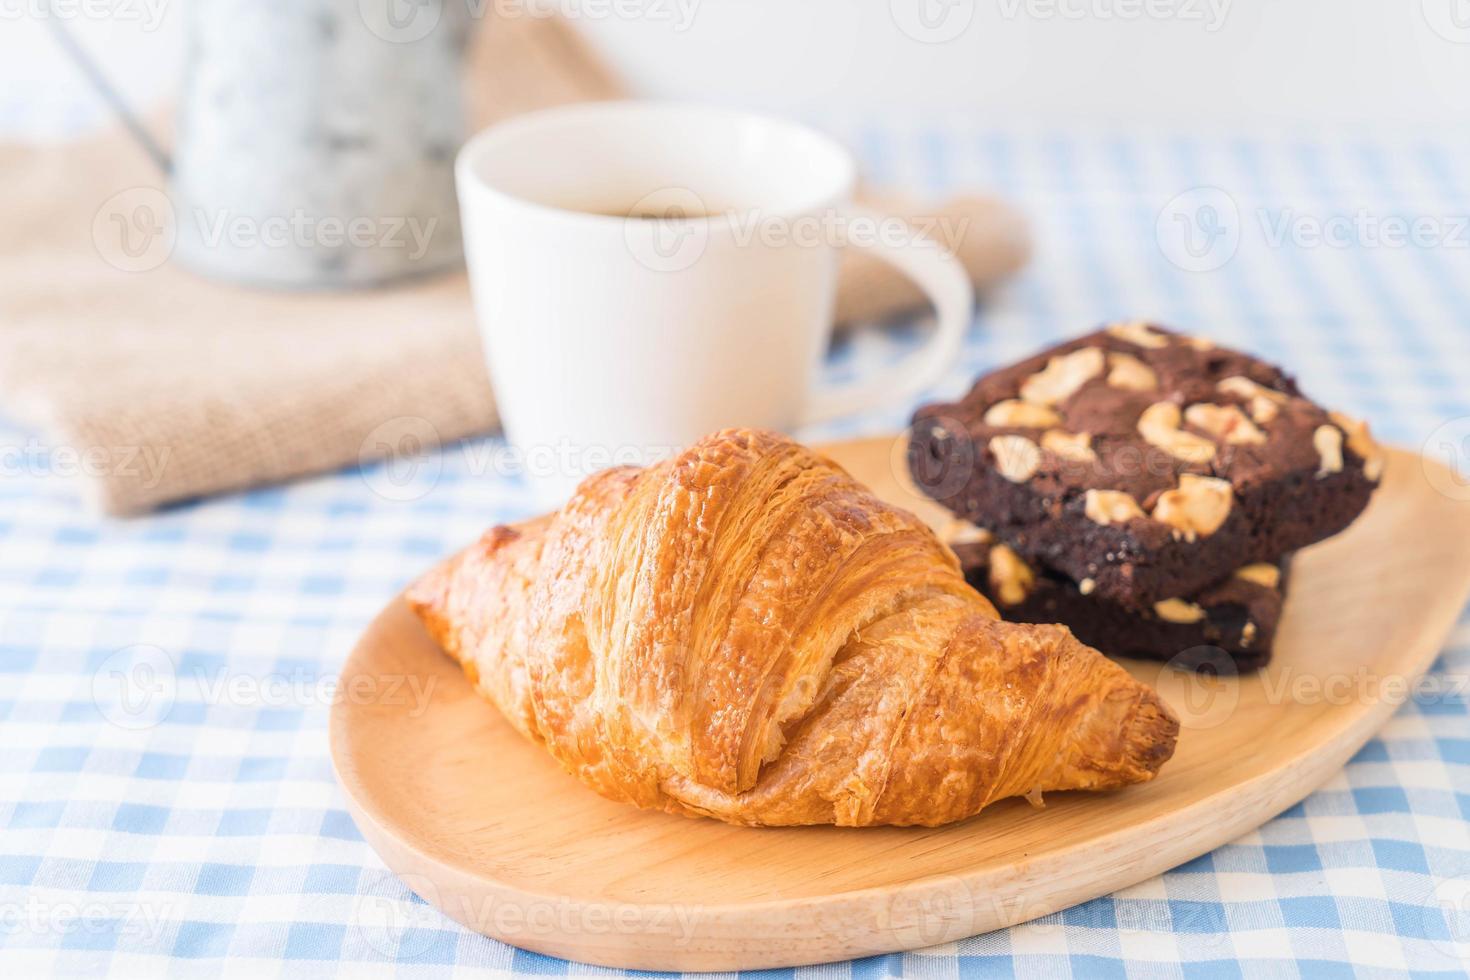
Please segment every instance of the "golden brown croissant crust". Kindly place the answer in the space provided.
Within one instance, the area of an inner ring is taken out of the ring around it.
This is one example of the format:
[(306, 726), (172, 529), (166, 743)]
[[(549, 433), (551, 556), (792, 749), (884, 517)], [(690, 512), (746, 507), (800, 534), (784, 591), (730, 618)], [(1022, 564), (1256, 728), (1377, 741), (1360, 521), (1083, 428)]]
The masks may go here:
[(586, 784), (610, 799), (748, 825), (943, 824), (973, 815), (993, 800), (1051, 790), (1113, 788), (1150, 779), (1172, 753), (1179, 726), (1154, 693), (1060, 627), (1007, 624), (965, 581), (952, 554), (919, 519), (876, 498), (834, 463), (778, 434), (733, 429), (707, 437), (677, 458), (647, 469), (619, 468), (589, 478), (560, 512), (514, 526), (501, 526), (415, 584), (408, 598), (430, 632), (513, 724)]

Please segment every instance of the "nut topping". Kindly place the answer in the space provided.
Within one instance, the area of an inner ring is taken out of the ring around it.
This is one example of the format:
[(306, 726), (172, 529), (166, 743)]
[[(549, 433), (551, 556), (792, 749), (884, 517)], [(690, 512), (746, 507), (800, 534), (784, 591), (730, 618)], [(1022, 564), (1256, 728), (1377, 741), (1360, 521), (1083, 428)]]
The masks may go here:
[(1343, 439), (1342, 431), (1335, 426), (1325, 424), (1318, 427), (1313, 434), (1313, 444), (1319, 456), (1320, 463), (1317, 475), (1320, 478), (1343, 471), (1343, 457), (1342, 453)]
[(1105, 526), (1115, 523), (1121, 523), (1129, 519), (1146, 516), (1138, 502), (1128, 493), (1120, 491), (1089, 489), (1085, 495), (1085, 515), (1095, 523)]
[(1246, 377), (1237, 375), (1223, 379), (1217, 385), (1218, 390), (1228, 394), (1233, 394), (1246, 399), (1258, 396), (1263, 397), (1279, 405), (1284, 405), (1290, 397), (1286, 394), (1267, 387)]
[(1033, 571), (1008, 545), (1000, 544), (991, 548), (989, 554), (989, 581), (993, 593), (1002, 605), (1013, 606), (1024, 602), (1034, 584), (1035, 576)]
[(1145, 321), (1134, 321), (1110, 325), (1107, 329), (1108, 334), (1118, 339), (1149, 349), (1159, 349), (1169, 345), (1169, 336), (1155, 332)]
[(1261, 396), (1254, 396), (1249, 403), (1249, 409), (1252, 419), (1260, 425), (1267, 425), (1278, 416), (1280, 409), (1276, 402)]
[(1182, 473), (1179, 488), (1162, 493), (1153, 508), (1152, 517), (1174, 528), (1176, 537), (1182, 537), (1190, 541), (1213, 534), (1227, 519), (1233, 503), (1233, 489), (1228, 480)]
[(1186, 422), (1229, 444), (1263, 444), (1266, 440), (1265, 434), (1235, 406), (1223, 406), (1205, 403), (1189, 405), (1183, 413)]
[(1168, 402), (1160, 402), (1151, 406), (1142, 413), (1137, 424), (1138, 430), (1147, 442), (1177, 458), (1192, 463), (1206, 463), (1212, 460), (1217, 452), (1212, 440), (1181, 430), (1182, 415), (1178, 406)]
[(1000, 435), (992, 438), (989, 442), (989, 448), (996, 461), (996, 467), (1003, 477), (1015, 483), (1023, 483), (1031, 478), (1038, 470), (1041, 460), (1041, 452), (1037, 444), (1022, 436), (1014, 435)]
[(992, 406), (986, 413), (983, 420), (986, 425), (1001, 427), (1047, 428), (1061, 423), (1060, 417), (1051, 409), (1044, 405), (1013, 399), (1002, 401)]
[(1158, 389), (1158, 378), (1156, 372), (1142, 361), (1132, 355), (1120, 353), (1110, 353), (1108, 356), (1109, 372), (1106, 383), (1111, 387), (1136, 391), (1149, 391)]
[(1091, 463), (1097, 461), (1097, 455), (1091, 447), (1091, 436), (1087, 433), (1070, 433), (1060, 429), (1050, 429), (1042, 434), (1040, 445), (1045, 449), (1068, 461), (1080, 463)]
[(1266, 425), (1277, 417), (1280, 407), (1286, 404), (1289, 396), (1242, 376), (1232, 376), (1217, 383), (1217, 389), (1223, 393), (1235, 395), (1247, 401), (1252, 420), (1261, 425)]
[(1385, 455), (1372, 436), (1367, 423), (1341, 412), (1334, 411), (1329, 413), (1330, 418), (1348, 434), (1347, 447), (1364, 460), (1363, 472), (1368, 479), (1377, 482), (1381, 477), (1385, 462)]
[(1282, 572), (1278, 566), (1267, 563), (1257, 563), (1238, 568), (1233, 577), (1254, 583), (1269, 589), (1275, 589), (1279, 587)]
[(1154, 608), (1155, 613), (1159, 618), (1169, 622), (1181, 624), (1194, 624), (1206, 618), (1206, 611), (1198, 605), (1179, 598), (1171, 598), (1155, 603)]
[(970, 544), (987, 544), (994, 538), (990, 532), (966, 520), (954, 517), (946, 527), (945, 532), (942, 536), (945, 543), (951, 546)]
[(1050, 406), (1063, 402), (1089, 381), (1102, 373), (1104, 369), (1104, 354), (1100, 348), (1087, 347), (1051, 358), (1044, 369), (1028, 378), (1020, 387), (1021, 398), (1028, 402)]

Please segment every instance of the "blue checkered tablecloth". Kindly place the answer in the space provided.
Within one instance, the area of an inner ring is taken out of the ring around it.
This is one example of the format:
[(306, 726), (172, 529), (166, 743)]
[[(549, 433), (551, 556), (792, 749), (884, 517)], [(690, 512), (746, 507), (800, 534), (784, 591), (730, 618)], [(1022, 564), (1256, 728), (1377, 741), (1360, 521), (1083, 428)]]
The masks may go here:
[[(524, 953), (465, 931), (418, 902), (391, 877), (352, 825), (330, 771), (326, 733), (332, 679), (366, 621), (419, 570), (495, 521), (526, 515), (532, 502), (517, 478), (496, 475), (489, 439), (428, 456), (408, 471), (374, 466), (117, 522), (89, 517), (35, 435), (0, 425), (0, 975), (476, 976), (615, 973)], [(1470, 159), (1454, 133), (1419, 141), (1300, 132), (1261, 137), (987, 127), (970, 119), (827, 123), (860, 151), (873, 178), (932, 192), (970, 185), (995, 188), (1033, 216), (1039, 252), (1027, 274), (982, 309), (962, 360), (934, 394), (955, 394), (974, 373), (1108, 318), (1146, 316), (1250, 348), (1295, 367), (1310, 393), (1369, 419), (1388, 442), (1453, 450), (1470, 409)], [(1470, 671), (1470, 624), (1461, 623), (1437, 665), (1438, 693), (1409, 702), (1345, 770), (1307, 800), (1253, 833), (1161, 877), (1034, 923), (926, 951), (795, 971), (803, 977), (1102, 976), (1461, 976), (1470, 962), (1470, 717), (1460, 680)], [(890, 357), (913, 341), (915, 328), (864, 331), (835, 349), (830, 370), (839, 377)], [(803, 434), (813, 439), (895, 429), (907, 414), (899, 405)]]

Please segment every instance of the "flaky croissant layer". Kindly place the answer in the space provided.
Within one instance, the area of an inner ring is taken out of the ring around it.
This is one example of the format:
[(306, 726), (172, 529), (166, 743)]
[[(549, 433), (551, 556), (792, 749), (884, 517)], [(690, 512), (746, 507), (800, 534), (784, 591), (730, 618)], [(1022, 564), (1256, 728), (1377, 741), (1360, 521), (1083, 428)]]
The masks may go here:
[(500, 526), (412, 587), (408, 599), (430, 632), (512, 724), (591, 788), (617, 801), (747, 825), (938, 825), (969, 817), (997, 799), (1052, 790), (1113, 788), (1150, 779), (1172, 753), (1179, 726), (1155, 693), (1058, 626), (1009, 625), (965, 582), (953, 555), (917, 517), (882, 502), (832, 462), (775, 432), (729, 429), (707, 437), (676, 458), (646, 469), (616, 468), (587, 479), (562, 511), (514, 526)]

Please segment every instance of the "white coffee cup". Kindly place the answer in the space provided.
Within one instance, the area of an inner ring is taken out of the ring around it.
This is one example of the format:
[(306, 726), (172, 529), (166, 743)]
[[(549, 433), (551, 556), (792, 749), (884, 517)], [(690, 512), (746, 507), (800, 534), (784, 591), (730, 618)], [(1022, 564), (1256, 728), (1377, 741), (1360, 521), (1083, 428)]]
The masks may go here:
[[(518, 117), (479, 134), (462, 149), (456, 168), (467, 261), (480, 331), (505, 431), (538, 489), (547, 497), (565, 496), (581, 477), (609, 465), (647, 462), (725, 426), (762, 426), (781, 430), (912, 397), (952, 363), (971, 319), (974, 294), (962, 267), (948, 252), (899, 221), (854, 212), (855, 162), (847, 149), (815, 130), (791, 122), (731, 110), (665, 103), (614, 102), (574, 105)], [(818, 386), (818, 375), (834, 312), (837, 243), (870, 250), (912, 277), (937, 308), (937, 330), (925, 346), (877, 373), (836, 387)]]

